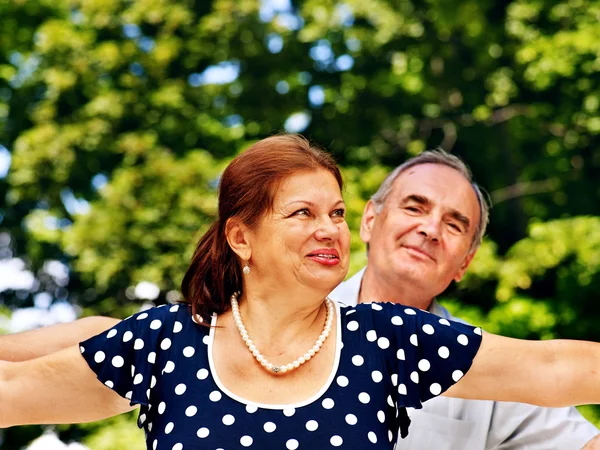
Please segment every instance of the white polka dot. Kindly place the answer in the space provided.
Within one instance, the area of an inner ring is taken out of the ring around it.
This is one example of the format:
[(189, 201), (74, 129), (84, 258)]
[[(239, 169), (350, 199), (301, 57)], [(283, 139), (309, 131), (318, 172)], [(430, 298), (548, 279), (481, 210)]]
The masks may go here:
[(434, 333), (435, 331), (432, 325), (428, 324), (424, 324), (422, 328), (423, 332), (429, 335), (435, 334)]
[(173, 333), (179, 333), (183, 328), (183, 326), (181, 322), (176, 321), (174, 324), (173, 329)]
[(166, 339), (163, 339), (160, 345), (160, 346), (162, 350), (166, 350), (170, 348), (171, 346), (171, 340), (168, 338), (164, 338)]
[(143, 340), (138, 338), (138, 339), (135, 340), (134, 344), (134, 348), (135, 350), (139, 350), (143, 349), (144, 345), (144, 341)]
[(204, 427), (201, 427), (197, 432), (197, 436), (200, 438), (206, 438), (209, 434), (210, 432), (208, 428)]
[(348, 378), (342, 375), (337, 377), (337, 384), (341, 387), (347, 387), (349, 383), (349, 382)]
[(210, 340), (210, 339), (209, 335), (207, 335), (203, 337), (202, 341), (205, 345), (209, 345), (208, 344)]
[(295, 414), (295, 409), (293, 408), (287, 408), (283, 410), (283, 414), (287, 417), (291, 417), (292, 416)]
[(248, 447), (252, 445), (253, 441), (252, 437), (245, 435), (240, 440), (240, 444), (245, 447)]
[(393, 400), (391, 396), (389, 394), (387, 398), (387, 403), (392, 407), (396, 406), (395, 405)]
[(96, 363), (100, 363), (104, 361), (106, 356), (104, 352), (100, 351), (97, 351), (94, 356), (94, 360)]
[(381, 382), (383, 378), (383, 376), (381, 372), (376, 370), (374, 371), (373, 371), (371, 375), (374, 382), (377, 383)]
[(171, 361), (167, 361), (167, 362), (163, 371), (165, 373), (171, 373), (173, 372), (175, 368), (175, 364)]
[(246, 411), (251, 414), (256, 413), (254, 412), (258, 411), (258, 407), (254, 405), (247, 405), (246, 407)]
[(373, 342), (376, 340), (377, 340), (377, 334), (375, 330), (370, 330), (366, 333), (366, 337), (368, 341)]
[(335, 403), (334, 402), (331, 398), (327, 398), (323, 400), (322, 405), (324, 409), (331, 409), (333, 408)]
[(359, 401), (364, 404), (368, 404), (370, 402), (370, 398), (369, 394), (365, 392), (361, 392), (358, 396)]
[(407, 395), (407, 389), (405, 385), (404, 384), (400, 384), (398, 387), (398, 393), (402, 395)]
[(306, 429), (311, 432), (317, 430), (319, 425), (317, 421), (313, 420), (309, 420), (306, 424)]
[(223, 424), (228, 426), (233, 424), (235, 422), (235, 418), (233, 415), (229, 414), (223, 416), (222, 420)]
[(352, 310), (347, 311), (345, 315), (347, 316), (356, 312), (356, 310), (354, 309), (350, 309)]
[(390, 340), (385, 337), (380, 337), (377, 342), (377, 343), (380, 348), (385, 350), (385, 349), (389, 348), (390, 344)]
[(372, 303), (371, 305), (372, 309), (376, 311), (380, 311), (382, 310), (382, 306), (376, 303)]
[(362, 366), (362, 365), (364, 362), (364, 358), (360, 355), (356, 355), (352, 357), (352, 363), (356, 366)]
[(397, 386), (398, 382), (398, 374), (395, 374), (395, 373), (390, 376), (393, 386)]
[(153, 330), (157, 330), (162, 326), (162, 322), (160, 320), (156, 319), (151, 322), (150, 327)]
[(481, 336), (482, 334), (482, 329), (479, 327), (478, 327), (473, 330), (474, 333)]
[(452, 379), (456, 382), (458, 382), (463, 376), (464, 375), (462, 371), (458, 370), (455, 370), (452, 374)]
[(179, 308), (179, 305), (174, 305), (170, 307), (169, 311), (172, 312), (177, 312)]
[(218, 391), (212, 391), (209, 395), (209, 399), (214, 402), (221, 400), (222, 396), (222, 394)]
[(151, 422), (149, 424), (148, 422), (147, 428), (148, 426), (148, 431), (152, 431), (153, 423)]
[(80, 346), (79, 349), (80, 349), (80, 353), (84, 354), (83, 353), (85, 352), (85, 348), (82, 346)]
[(416, 312), (412, 309), (407, 308), (405, 309), (404, 310), (405, 314), (410, 315), (416, 315)]
[(113, 357), (111, 362), (112, 364), (115, 368), (119, 368), (123, 367), (125, 361), (124, 360), (121, 356), (117, 356)]
[(107, 336), (106, 337), (110, 339), (111, 338), (117, 335), (117, 330), (115, 329), (111, 329), (107, 334)]
[(136, 385), (141, 384), (143, 380), (143, 376), (142, 374), (138, 374), (134, 377), (133, 384)]
[(446, 326), (450, 326), (450, 322), (446, 319), (443, 318), (439, 320), (439, 323)]
[(266, 422), (263, 427), (264, 431), (268, 433), (271, 433), (275, 431), (276, 429), (276, 425), (272, 422)]
[(330, 442), (332, 446), (337, 447), (341, 446), (343, 444), (343, 440), (341, 436), (336, 435), (332, 437), (331, 436)]
[(135, 373), (135, 366), (133, 365), (131, 365), (131, 376), (133, 377)]
[(345, 421), (350, 425), (354, 425), (358, 422), (357, 417), (353, 414), (347, 414), (345, 417)]
[(418, 363), (418, 369), (424, 372), (428, 371), (431, 367), (431, 365), (429, 361), (425, 359), (421, 359)]
[(412, 334), (409, 339), (411, 344), (414, 346), (418, 346), (418, 339), (416, 334)]
[(158, 407), (158, 412), (159, 414), (163, 414), (166, 408), (166, 404), (165, 402), (161, 402)]
[(299, 446), (299, 445), (298, 441), (294, 439), (291, 439), (286, 442), (286, 448), (289, 450), (296, 450)]
[(204, 368), (201, 369), (197, 371), (197, 377), (199, 380), (203, 380), (207, 378), (209, 374), (208, 370)]
[(403, 349), (398, 349), (397, 352), (397, 359), (401, 360), (405, 360), (405, 353)]
[(434, 395), (439, 395), (442, 391), (441, 385), (437, 383), (433, 383), (430, 387), (430, 392)]
[(391, 323), (394, 325), (399, 326), (403, 324), (403, 321), (401, 317), (397, 316), (393, 316), (391, 320)]
[(377, 443), (377, 437), (375, 433), (371, 431), (368, 434), (368, 438), (370, 442), (374, 444)]
[(393, 434), (391, 430), (388, 430), (388, 438), (389, 442), (392, 442), (393, 440)]
[(112, 389), (113, 387), (114, 389), (114, 384), (111, 380), (107, 380), (104, 384), (108, 387)]
[(175, 394), (178, 395), (183, 395), (185, 392), (187, 388), (185, 384), (181, 383), (182, 384), (178, 384), (175, 389)]
[(138, 420), (140, 424), (141, 424), (145, 423), (146, 419), (146, 415), (144, 414), (142, 414), (140, 415)]
[(194, 347), (188, 346), (189, 347), (185, 347), (183, 351), (183, 355), (188, 358), (192, 357), (195, 353), (195, 351)]
[(139, 314), (136, 319), (138, 320), (142, 320), (147, 318), (148, 317), (148, 313), (144, 313), (146, 312)]
[(125, 398), (129, 399), (130, 401), (132, 398), (132, 391), (130, 391), (125, 394)]
[(157, 448), (158, 442), (156, 438), (153, 442), (153, 450), (156, 450)]
[(415, 383), (419, 383), (419, 374), (415, 371), (413, 371), (410, 375), (410, 379)]
[(458, 343), (464, 346), (468, 345), (468, 339), (466, 335), (462, 334), (457, 337), (457, 339)]
[(354, 331), (358, 330), (359, 326), (359, 323), (356, 321), (352, 321), (347, 324), (347, 329), (350, 331)]
[(449, 349), (445, 346), (439, 347), (438, 354), (441, 358), (446, 359), (448, 358), (450, 354)]
[(170, 422), (166, 425), (165, 430), (165, 434), (169, 434), (173, 431), (174, 427), (174, 423), (172, 422)]
[(382, 423), (386, 422), (385, 421), (385, 414), (382, 410), (378, 411), (377, 416), (378, 420)]
[(123, 336), (122, 340), (124, 341), (122, 342), (129, 342), (133, 337), (133, 333), (130, 331), (126, 331)]
[(150, 352), (147, 359), (149, 363), (154, 364), (156, 361), (156, 353), (154, 352)]
[(183, 448), (183, 444), (179, 443), (175, 444), (172, 448), (172, 450), (182, 450)]

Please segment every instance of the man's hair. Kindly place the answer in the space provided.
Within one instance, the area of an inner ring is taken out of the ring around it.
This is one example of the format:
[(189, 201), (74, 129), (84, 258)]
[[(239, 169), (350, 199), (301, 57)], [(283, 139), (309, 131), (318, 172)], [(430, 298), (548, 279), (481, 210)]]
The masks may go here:
[(460, 173), (471, 185), (476, 195), (479, 204), (480, 212), (480, 219), (475, 232), (469, 252), (474, 252), (481, 243), (489, 221), (489, 204), (478, 185), (473, 180), (471, 171), (468, 167), (461, 159), (456, 156), (446, 152), (439, 147), (438, 149), (425, 151), (418, 155), (409, 159), (399, 166), (394, 169), (385, 179), (371, 199), (375, 206), (378, 213), (381, 211), (391, 192), (394, 183), (398, 176), (410, 168), (420, 165), (427, 164), (436, 164), (449, 167)]

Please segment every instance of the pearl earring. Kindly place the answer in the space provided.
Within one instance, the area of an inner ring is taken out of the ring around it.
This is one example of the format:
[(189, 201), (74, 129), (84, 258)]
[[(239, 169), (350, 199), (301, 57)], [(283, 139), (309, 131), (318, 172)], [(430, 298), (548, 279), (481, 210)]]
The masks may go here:
[(251, 272), (251, 269), (247, 261), (246, 261), (242, 271), (243, 271), (244, 274), (247, 275)]

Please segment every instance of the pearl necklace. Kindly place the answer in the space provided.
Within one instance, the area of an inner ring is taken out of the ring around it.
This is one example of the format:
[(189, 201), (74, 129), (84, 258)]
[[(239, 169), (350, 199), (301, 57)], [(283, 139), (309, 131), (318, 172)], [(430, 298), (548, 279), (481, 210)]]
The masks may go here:
[(241, 318), (239, 310), (239, 305), (237, 299), (239, 292), (235, 292), (231, 297), (231, 306), (234, 320), (242, 338), (249, 350), (257, 361), (267, 370), (277, 374), (292, 371), (309, 360), (319, 352), (324, 342), (330, 333), (334, 316), (333, 311), (334, 307), (332, 301), (327, 297), (325, 301), (327, 311), (325, 324), (322, 332), (319, 336), (314, 346), (310, 349), (302, 356), (288, 364), (280, 365), (275, 365), (269, 362), (260, 352), (250, 338)]

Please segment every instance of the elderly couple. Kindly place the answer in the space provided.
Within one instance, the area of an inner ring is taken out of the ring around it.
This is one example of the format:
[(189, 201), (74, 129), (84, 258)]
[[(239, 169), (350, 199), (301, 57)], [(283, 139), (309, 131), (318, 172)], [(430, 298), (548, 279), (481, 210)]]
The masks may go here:
[[(348, 265), (348, 233), (341, 194), (342, 178), (330, 157), (298, 136), (277, 136), (260, 141), (233, 161), (223, 175), (219, 191), (219, 218), (199, 243), (181, 289), (189, 305), (166, 306), (142, 312), (121, 322), (101, 316), (0, 338), (0, 359), (14, 361), (0, 366), (0, 427), (28, 423), (54, 423), (93, 420), (126, 411), (134, 404), (141, 405), (139, 425), (145, 427), (148, 449), (228, 448), (391, 448), (397, 439), (396, 449), (475, 450), (482, 449), (600, 449), (599, 432), (572, 407), (542, 407), (521, 403), (457, 398), (497, 398), (552, 405), (598, 402), (596, 391), (586, 396), (585, 387), (564, 386), (564, 396), (546, 400), (533, 379), (514, 389), (510, 378), (520, 370), (531, 378), (536, 371), (530, 352), (561, 357), (569, 368), (549, 366), (557, 380), (572, 380), (579, 370), (594, 370), (583, 354), (598, 355), (597, 345), (582, 343), (580, 347), (534, 347), (484, 333), (480, 348), (481, 330), (456, 321), (435, 299), (453, 281), (462, 279), (483, 237), (488, 219), (488, 207), (464, 162), (441, 151), (424, 152), (393, 170), (364, 209), (359, 235), (368, 247), (368, 266), (327, 294), (345, 275)], [(567, 358), (574, 349), (580, 354), (571, 362)], [(193, 429), (193, 436), (183, 436), (182, 429)], [(75, 351), (70, 347), (87, 338)], [(71, 405), (77, 412), (64, 412)], [(514, 350), (515, 358), (505, 359)]]

